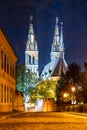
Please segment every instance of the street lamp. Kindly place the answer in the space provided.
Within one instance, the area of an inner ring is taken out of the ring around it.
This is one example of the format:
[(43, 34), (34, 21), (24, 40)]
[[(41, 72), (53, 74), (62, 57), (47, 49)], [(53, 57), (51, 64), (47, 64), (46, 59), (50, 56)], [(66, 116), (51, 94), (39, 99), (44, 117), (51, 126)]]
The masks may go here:
[(74, 92), (75, 91), (75, 87), (72, 87), (72, 91)]
[(66, 98), (67, 97), (67, 93), (64, 93), (63, 97)]
[(74, 97), (75, 87), (72, 87), (71, 89), (73, 93), (72, 95), (73, 99), (72, 98), (73, 109), (73, 113), (74, 111)]

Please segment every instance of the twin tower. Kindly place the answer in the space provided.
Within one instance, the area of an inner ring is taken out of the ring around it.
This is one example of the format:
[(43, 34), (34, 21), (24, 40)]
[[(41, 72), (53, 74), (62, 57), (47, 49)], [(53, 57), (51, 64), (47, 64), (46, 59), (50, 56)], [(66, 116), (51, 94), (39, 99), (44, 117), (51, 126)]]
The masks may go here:
[[(46, 80), (50, 78), (58, 78), (60, 76), (61, 72), (65, 72), (67, 68), (67, 64), (64, 58), (64, 49), (63, 34), (63, 25), (62, 21), (61, 24), (58, 19), (58, 17), (56, 17), (56, 21), (54, 34), (53, 41), (50, 54), (51, 59), (49, 63), (46, 65), (44, 67), (41, 73), (40, 77), (44, 80)], [(26, 71), (30, 70), (28, 71), (35, 73), (36, 73), (37, 76), (39, 76), (38, 67), (38, 48), (36, 39), (33, 27), (33, 18), (34, 17), (30, 16), (30, 20), (29, 29), (27, 41), (25, 53), (25, 63)], [(59, 29), (59, 24), (61, 25)]]

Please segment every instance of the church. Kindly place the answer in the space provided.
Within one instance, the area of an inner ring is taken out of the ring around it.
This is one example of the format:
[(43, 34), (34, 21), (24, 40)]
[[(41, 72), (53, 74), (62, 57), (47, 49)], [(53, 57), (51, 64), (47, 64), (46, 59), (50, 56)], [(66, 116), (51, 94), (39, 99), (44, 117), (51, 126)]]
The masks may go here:
[[(56, 17), (56, 20), (54, 33), (53, 40), (51, 48), (50, 57), (50, 62), (46, 65), (44, 67), (40, 75), (40, 77), (42, 80), (46, 80), (51, 78), (55, 80), (56, 79), (58, 79), (61, 73), (64, 72), (64, 74), (67, 68), (67, 64), (64, 57), (64, 52), (65, 48), (64, 50), (63, 34), (63, 22), (59, 22), (58, 17)], [(26, 71), (29, 70), (34, 73), (36, 73), (37, 76), (39, 76), (38, 67), (39, 69), (39, 61), (38, 54), (39, 56), (38, 51), (38, 46), (35, 35), (33, 25), (33, 18), (34, 17), (30, 16), (30, 21), (28, 35), (26, 47), (25, 54), (25, 63)]]
[[(39, 53), (38, 46), (34, 31), (33, 22), (33, 18), (34, 17), (30, 16), (30, 22), (29, 26), (27, 42), (25, 52), (25, 64), (26, 72), (29, 71), (36, 74), (36, 76), (41, 78), (43, 82), (44, 81), (49, 80), (57, 81), (59, 79), (62, 72), (65, 73), (67, 68), (67, 64), (64, 57), (64, 53), (65, 49), (64, 50), (63, 33), (63, 23), (61, 22), (59, 22), (58, 17), (56, 17), (55, 28), (54, 33), (53, 40), (51, 48), (50, 57), (50, 62), (44, 66), (42, 71), (40, 75), (39, 74), (38, 67), (39, 69)], [(35, 106), (35, 111), (54, 111), (56, 110), (55, 103), (53, 98), (49, 98), (51, 99), (45, 99), (37, 100), (37, 102)], [(26, 100), (25, 103), (26, 105)], [(27, 108), (26, 106), (25, 108)]]

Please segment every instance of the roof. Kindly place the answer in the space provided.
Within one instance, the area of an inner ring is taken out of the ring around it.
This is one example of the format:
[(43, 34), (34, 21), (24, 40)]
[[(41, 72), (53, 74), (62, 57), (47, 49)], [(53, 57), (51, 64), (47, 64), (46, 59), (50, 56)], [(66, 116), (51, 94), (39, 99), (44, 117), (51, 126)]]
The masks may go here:
[(62, 71), (66, 69), (66, 65), (64, 60), (61, 58), (57, 58), (53, 60), (46, 65), (43, 70), (41, 74), (41, 78), (45, 80), (46, 79), (48, 79), (52, 76), (59, 76), (60, 75)]
[(7, 41), (7, 42), (11, 48), (13, 52), (17, 59), (18, 62), (19, 59), (13, 48), (6, 35), (1, 26), (0, 29), (0, 30), (2, 34), (5, 38)]

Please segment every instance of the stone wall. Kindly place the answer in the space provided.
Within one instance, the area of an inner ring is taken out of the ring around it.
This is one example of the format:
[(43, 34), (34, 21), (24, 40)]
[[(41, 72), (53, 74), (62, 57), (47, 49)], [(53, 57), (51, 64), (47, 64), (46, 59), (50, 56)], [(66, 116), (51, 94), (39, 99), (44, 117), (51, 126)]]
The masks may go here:
[(56, 111), (56, 105), (54, 101), (54, 99), (44, 99), (43, 108), (42, 106), (42, 111), (45, 112)]
[(21, 93), (17, 93), (16, 96), (14, 104), (14, 111), (24, 111), (24, 107), (23, 96)]

